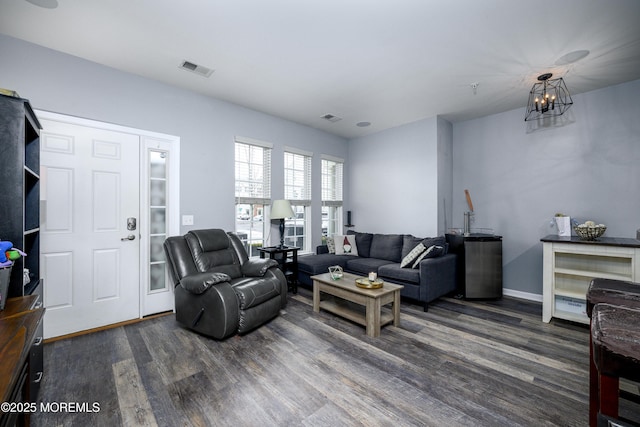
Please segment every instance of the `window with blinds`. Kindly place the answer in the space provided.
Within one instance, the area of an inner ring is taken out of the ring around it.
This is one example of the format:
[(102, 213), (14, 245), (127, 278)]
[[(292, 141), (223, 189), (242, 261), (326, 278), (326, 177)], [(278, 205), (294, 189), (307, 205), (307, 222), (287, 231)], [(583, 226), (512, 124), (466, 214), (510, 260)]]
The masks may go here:
[(322, 181), (321, 185), (322, 195), (322, 227), (323, 243), (327, 236), (332, 236), (336, 234), (341, 234), (342, 226), (343, 183), (343, 161), (338, 159), (331, 159), (326, 157), (321, 160), (321, 177)]
[(291, 202), (294, 213), (294, 217), (285, 221), (285, 244), (289, 246), (300, 247), (302, 252), (309, 252), (311, 244), (310, 232), (311, 186), (311, 168), (312, 156), (310, 153), (294, 152), (289, 149), (285, 149), (284, 156), (284, 190), (285, 198)]
[(271, 204), (271, 159), (272, 145), (264, 142), (236, 137), (235, 142), (235, 196), (236, 218), (236, 231), (243, 242), (249, 256), (259, 256), (257, 248), (264, 246), (265, 232), (269, 222), (264, 221), (265, 208)]

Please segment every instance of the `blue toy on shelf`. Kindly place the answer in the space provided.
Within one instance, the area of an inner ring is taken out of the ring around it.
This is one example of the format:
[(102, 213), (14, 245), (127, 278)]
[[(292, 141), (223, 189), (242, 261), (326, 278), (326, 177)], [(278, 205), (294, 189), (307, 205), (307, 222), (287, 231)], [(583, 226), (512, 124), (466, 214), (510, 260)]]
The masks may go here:
[(21, 256), (25, 256), (27, 254), (18, 249), (13, 247), (12, 243), (8, 241), (0, 241), (0, 268), (13, 266), (13, 260), (17, 259)]

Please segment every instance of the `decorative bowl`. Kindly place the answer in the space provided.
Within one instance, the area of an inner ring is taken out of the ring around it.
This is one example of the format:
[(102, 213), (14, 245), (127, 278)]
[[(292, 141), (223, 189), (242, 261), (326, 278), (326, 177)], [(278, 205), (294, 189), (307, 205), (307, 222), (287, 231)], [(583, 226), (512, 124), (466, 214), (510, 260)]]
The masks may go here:
[(574, 226), (574, 230), (580, 239), (585, 240), (595, 240), (603, 235), (607, 228), (604, 224), (600, 224), (592, 226), (583, 224), (579, 224), (581, 225)]
[(361, 288), (370, 289), (378, 289), (383, 287), (384, 283), (381, 279), (376, 279), (372, 281), (371, 281), (367, 278), (362, 277), (364, 278), (359, 278), (355, 280), (356, 286)]

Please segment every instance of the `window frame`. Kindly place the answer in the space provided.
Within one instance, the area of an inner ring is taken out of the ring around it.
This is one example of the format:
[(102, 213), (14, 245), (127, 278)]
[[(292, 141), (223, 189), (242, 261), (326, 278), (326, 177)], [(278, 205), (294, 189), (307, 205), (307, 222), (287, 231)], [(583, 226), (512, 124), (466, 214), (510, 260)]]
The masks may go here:
[[(284, 183), (284, 198), (290, 201), (295, 214), (294, 218), (285, 220), (285, 245), (291, 246), (300, 247), (300, 253), (311, 253), (312, 230), (311, 225), (312, 181), (312, 167), (313, 153), (308, 152), (290, 147), (284, 147), (283, 159)], [(300, 219), (297, 214), (302, 214)], [(301, 229), (303, 233), (297, 233)]]
[[(326, 243), (326, 238), (338, 234), (342, 234), (343, 222), (343, 196), (344, 174), (344, 160), (339, 158), (326, 155), (322, 155), (321, 160), (321, 186), (322, 226), (321, 230), (322, 234), (322, 242)], [(324, 223), (327, 222), (326, 234), (324, 230)], [(328, 215), (325, 220), (325, 213)]]
[[(266, 238), (269, 234), (269, 224), (268, 209), (271, 204), (271, 173), (273, 144), (255, 139), (235, 136), (234, 141), (234, 175), (235, 216), (234, 220), (235, 230), (240, 237), (250, 258), (260, 256), (257, 248), (266, 246)], [(243, 147), (248, 151), (244, 159), (239, 159), (239, 150)], [(246, 171), (239, 169), (239, 165), (246, 165)], [(248, 209), (247, 213), (241, 213), (239, 209)], [(257, 153), (261, 153), (260, 157), (254, 157)], [(248, 205), (248, 208), (241, 207)], [(257, 237), (253, 236), (254, 232)]]

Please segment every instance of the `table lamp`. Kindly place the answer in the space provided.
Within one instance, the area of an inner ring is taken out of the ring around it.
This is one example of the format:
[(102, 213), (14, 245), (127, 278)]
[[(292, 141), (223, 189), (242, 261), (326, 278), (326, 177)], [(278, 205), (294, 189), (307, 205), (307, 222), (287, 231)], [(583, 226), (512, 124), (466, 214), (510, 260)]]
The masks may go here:
[(282, 199), (280, 200), (275, 200), (272, 205), (270, 214), (272, 219), (279, 219), (280, 221), (279, 229), (280, 233), (280, 244), (279, 248), (285, 248), (284, 241), (285, 218), (290, 218), (294, 216), (294, 213), (290, 201)]

